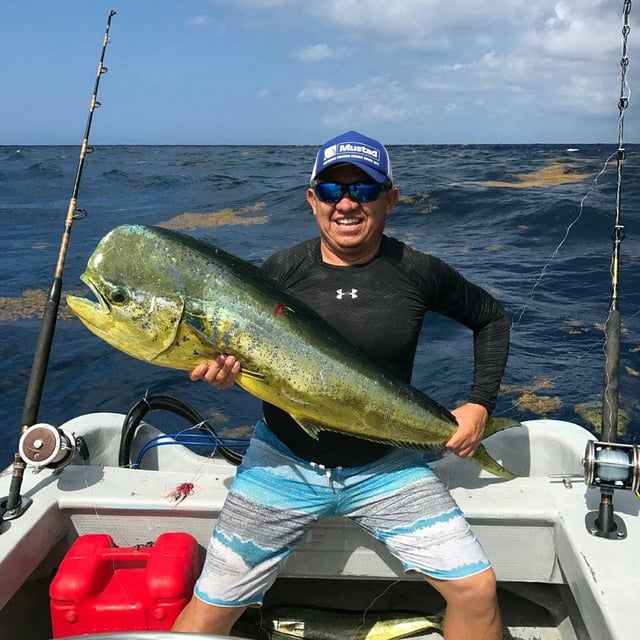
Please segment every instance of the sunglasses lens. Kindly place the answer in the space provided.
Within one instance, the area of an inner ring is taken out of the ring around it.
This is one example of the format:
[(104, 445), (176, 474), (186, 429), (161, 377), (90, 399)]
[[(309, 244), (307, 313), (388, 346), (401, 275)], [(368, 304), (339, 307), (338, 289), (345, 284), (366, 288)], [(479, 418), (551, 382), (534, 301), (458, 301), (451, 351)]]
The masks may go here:
[(335, 204), (339, 202), (348, 190), (349, 197), (354, 201), (359, 203), (371, 202), (377, 199), (382, 189), (381, 185), (374, 183), (356, 182), (358, 183), (345, 184), (329, 182), (323, 182), (317, 184), (314, 188), (315, 194), (319, 200), (326, 203)]
[(341, 184), (329, 182), (322, 182), (324, 183), (319, 183), (313, 188), (318, 199), (323, 202), (326, 203), (336, 204), (341, 200), (344, 194), (345, 190)]
[(373, 201), (377, 199), (380, 193), (381, 188), (380, 185), (373, 183), (355, 183), (350, 185), (349, 186), (349, 193), (352, 200), (360, 203)]

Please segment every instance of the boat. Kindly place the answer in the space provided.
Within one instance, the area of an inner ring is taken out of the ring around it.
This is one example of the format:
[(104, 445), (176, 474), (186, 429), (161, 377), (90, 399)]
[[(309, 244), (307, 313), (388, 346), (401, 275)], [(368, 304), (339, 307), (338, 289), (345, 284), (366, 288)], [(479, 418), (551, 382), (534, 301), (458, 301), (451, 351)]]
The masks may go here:
[[(614, 525), (611, 532), (596, 531), (602, 483), (592, 479), (602, 463), (590, 467), (587, 452), (595, 446), (594, 434), (574, 423), (539, 418), (492, 436), (485, 441), (490, 453), (519, 476), (509, 482), (491, 476), (471, 462), (451, 455), (432, 463), (463, 510), (494, 565), (499, 582), (499, 597), (506, 625), (512, 637), (524, 640), (634, 640), (640, 630), (632, 576), (639, 574), (640, 502), (632, 491), (616, 491)], [(36, 473), (25, 473), (22, 484), (22, 501), (29, 504), (23, 514), (3, 522), (0, 543), (0, 640), (52, 638), (51, 624), (55, 599), (48, 590), (73, 542), (93, 534), (109, 534), (120, 549), (146, 547), (164, 533), (186, 532), (197, 541), (200, 563), (212, 529), (241, 456), (242, 441), (228, 442), (197, 430), (212, 450), (196, 452), (186, 430), (169, 435), (153, 426), (150, 414), (133, 421), (131, 415), (140, 414), (140, 401), (129, 414), (101, 413), (81, 415), (56, 428), (46, 424), (34, 425), (22, 439), (21, 450), (25, 458), (43, 452)], [(444, 605), (419, 577), (404, 575), (401, 566), (381, 545), (345, 519), (331, 518), (318, 522), (310, 536), (296, 548), (265, 600), (265, 606), (286, 605), (311, 606), (358, 611), (403, 609), (434, 614)], [(621, 467), (637, 486), (640, 467), (635, 448), (625, 444)], [(0, 495), (8, 494), (13, 476), (9, 467), (0, 477)], [(123, 604), (135, 598), (122, 578)], [(171, 400), (157, 400), (144, 406), (171, 408)], [(123, 449), (131, 462), (122, 466)]]
[[(0, 640), (45, 640), (62, 637), (180, 639), (168, 629), (186, 601), (203, 561), (205, 549), (247, 441), (225, 438), (180, 399), (163, 396), (132, 398), (129, 413), (87, 413), (55, 426), (36, 420), (60, 290), (61, 267), (64, 262), (91, 119), (90, 113), (54, 281), (45, 309), (22, 421), (24, 427), (13, 463), (0, 474), (0, 582)], [(635, 640), (640, 634), (634, 578), (640, 574), (640, 447), (617, 442), (616, 338), (620, 331), (615, 272), (608, 324), (606, 386), (603, 403), (603, 436), (601, 442), (583, 424), (539, 418), (493, 435), (485, 441), (489, 453), (518, 476), (507, 481), (491, 476), (468, 460), (449, 455), (431, 464), (450, 490), (488, 554), (498, 578), (500, 604), (508, 637), (521, 640)], [(265, 599), (265, 607), (311, 607), (360, 613), (363, 621), (374, 611), (395, 611), (429, 615), (440, 613), (445, 603), (419, 576), (404, 574), (398, 561), (378, 543), (347, 520), (330, 517), (317, 523), (304, 541), (297, 546)], [(170, 431), (156, 427), (151, 416), (157, 409), (176, 414), (176, 428)], [(253, 619), (240, 620), (231, 635), (245, 637), (260, 629)], [(613, 265), (617, 264), (623, 230), (618, 216), (615, 223)], [(112, 12), (109, 17), (92, 103), (96, 96)], [(414, 638), (442, 637), (437, 630)], [(623, 145), (620, 137), (618, 161), (623, 161)], [(153, 565), (154, 583), (147, 579)], [(621, 118), (627, 102), (621, 99)]]

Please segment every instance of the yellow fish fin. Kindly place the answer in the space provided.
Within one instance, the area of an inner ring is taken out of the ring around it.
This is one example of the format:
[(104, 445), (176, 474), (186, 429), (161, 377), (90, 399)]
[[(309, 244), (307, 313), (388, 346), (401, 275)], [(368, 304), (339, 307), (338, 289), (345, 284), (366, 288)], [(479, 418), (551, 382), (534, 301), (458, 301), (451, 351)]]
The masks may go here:
[(479, 444), (472, 457), (474, 461), (485, 470), (494, 475), (506, 479), (515, 479), (517, 476), (503, 467), (500, 463), (490, 456), (490, 455), (482, 444)]
[(483, 437), (487, 437), (505, 429), (517, 426), (521, 426), (520, 422), (514, 419), (508, 418), (496, 418), (490, 417), (487, 422), (485, 428)]
[(299, 426), (312, 438), (317, 441), (319, 438), (319, 433), (328, 429), (328, 427), (322, 423), (317, 422), (307, 418), (303, 418), (298, 416), (292, 415), (292, 416)]
[(247, 369), (243, 366), (239, 375), (240, 376), (250, 378), (256, 381), (260, 382), (264, 384), (268, 384), (268, 378), (263, 374), (253, 370)]

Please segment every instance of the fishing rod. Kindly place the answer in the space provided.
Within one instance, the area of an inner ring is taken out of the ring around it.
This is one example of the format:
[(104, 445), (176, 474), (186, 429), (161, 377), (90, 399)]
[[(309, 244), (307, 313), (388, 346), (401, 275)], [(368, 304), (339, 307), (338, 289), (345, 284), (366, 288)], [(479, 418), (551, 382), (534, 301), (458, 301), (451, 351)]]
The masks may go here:
[(625, 159), (624, 136), (624, 114), (628, 104), (626, 73), (629, 61), (627, 51), (627, 41), (630, 30), (629, 23), (629, 15), (631, 8), (631, 0), (624, 0), (624, 21), (622, 30), (623, 38), (621, 64), (621, 87), (618, 105), (619, 113), (616, 192), (615, 199), (615, 215), (611, 269), (611, 295), (609, 312), (605, 326), (605, 376), (602, 411), (602, 421), (603, 441), (615, 441), (617, 434), (619, 387), (620, 340), (621, 328), (618, 287), (620, 252), (625, 233), (621, 218), (622, 168)]
[[(85, 217), (86, 212), (77, 208), (78, 194), (86, 155), (93, 150), (88, 143), (94, 111), (100, 104), (97, 99), (98, 90), (101, 76), (109, 70), (103, 64), (108, 43), (112, 17), (116, 14), (116, 10), (109, 10), (98, 67), (73, 187), (67, 211), (62, 238), (52, 284), (45, 303), (21, 420), (21, 433), (23, 438), (28, 429), (36, 424), (50, 355), (62, 290), (62, 277), (73, 221)], [(53, 449), (68, 449), (69, 437), (50, 425), (42, 425), (30, 437), (30, 443), (25, 448), (21, 437), (20, 450), (14, 457), (13, 472), (8, 497), (0, 501), (0, 519), (8, 520), (20, 516), (28, 507), (31, 501), (19, 495), (26, 463), (23, 458), (42, 466), (43, 461), (56, 462), (57, 453)]]
[(605, 327), (604, 368), (604, 382), (602, 406), (602, 442), (588, 441), (583, 462), (586, 485), (600, 489), (601, 497), (598, 510), (588, 513), (585, 520), (586, 528), (592, 535), (612, 539), (625, 539), (626, 528), (622, 519), (615, 515), (613, 501), (614, 489), (632, 490), (640, 497), (640, 446), (616, 443), (619, 402), (619, 381), (621, 325), (619, 303), (619, 268), (621, 244), (624, 238), (624, 228), (621, 217), (622, 168), (626, 155), (624, 145), (624, 114), (628, 104), (628, 86), (626, 76), (629, 60), (627, 50), (627, 42), (630, 31), (629, 18), (632, 0), (623, 0), (622, 54), (621, 61), (621, 87), (618, 105), (619, 115), (614, 229), (612, 236), (613, 244), (611, 266), (611, 293), (609, 309)]

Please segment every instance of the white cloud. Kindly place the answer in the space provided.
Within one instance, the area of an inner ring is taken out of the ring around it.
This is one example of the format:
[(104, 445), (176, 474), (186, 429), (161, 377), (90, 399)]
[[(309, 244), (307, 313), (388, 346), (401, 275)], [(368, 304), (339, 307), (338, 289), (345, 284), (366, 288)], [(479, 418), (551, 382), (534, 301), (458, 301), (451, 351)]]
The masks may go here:
[(549, 56), (596, 61), (620, 47), (620, 15), (613, 12), (586, 12), (584, 6), (569, 2), (558, 2), (542, 28), (522, 32), (522, 44)]
[(337, 87), (316, 81), (310, 81), (298, 95), (298, 101), (307, 103), (312, 102), (323, 105), (325, 110), (322, 121), (327, 127), (336, 129), (354, 126), (369, 126), (373, 124), (406, 122), (424, 111), (424, 107), (415, 108), (411, 105), (410, 96), (400, 83), (387, 76), (377, 76), (351, 86)]
[(194, 16), (190, 21), (190, 24), (196, 27), (208, 27), (212, 25), (213, 21), (211, 16), (206, 15), (202, 14)]
[(344, 58), (347, 54), (347, 47), (330, 48), (326, 43), (318, 43), (320, 44), (310, 45), (298, 51), (293, 56), (300, 61), (306, 63), (320, 62), (326, 60)]
[(334, 88), (324, 82), (316, 81), (311, 81), (299, 92), (297, 97), (300, 102), (324, 102), (329, 101), (335, 98), (336, 92)]
[[(298, 35), (323, 32), (323, 41), (299, 46), (290, 56), (295, 63), (304, 64), (348, 59), (337, 77), (334, 66), (315, 65), (312, 81), (301, 80), (296, 95), (299, 108), (315, 109), (314, 117), (321, 117), (326, 126), (334, 128), (365, 122), (401, 123), (422, 130), (448, 118), (468, 121), (476, 118), (501, 130), (501, 120), (521, 114), (523, 125), (528, 126), (527, 113), (543, 122), (574, 116), (614, 117), (620, 78), (622, 6), (609, 0), (494, 0), (490, 2), (463, 0), (326, 0), (321, 3), (291, 0), (240, 0), (237, 5), (252, 8), (251, 20), (262, 20), (267, 32), (276, 15), (287, 19), (287, 28), (298, 24)], [(314, 29), (307, 29), (311, 18)]]

